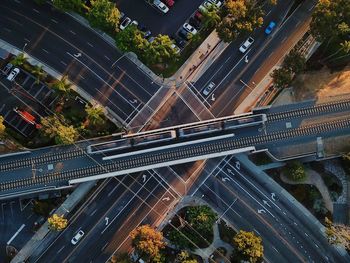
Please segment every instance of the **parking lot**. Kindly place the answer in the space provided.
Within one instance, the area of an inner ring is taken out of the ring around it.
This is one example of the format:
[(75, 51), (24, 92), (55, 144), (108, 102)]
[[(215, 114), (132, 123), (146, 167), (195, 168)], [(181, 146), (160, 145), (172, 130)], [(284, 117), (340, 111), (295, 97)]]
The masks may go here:
[(158, 34), (166, 34), (170, 36), (174, 34), (198, 8), (204, 0), (175, 0), (175, 3), (166, 14), (163, 14), (154, 7), (149, 4), (144, 0), (133, 1), (132, 5), (130, 4), (130, 0), (116, 0), (116, 4), (119, 10), (132, 19), (138, 21), (138, 23), (143, 25), (151, 31), (153, 36), (155, 36)]

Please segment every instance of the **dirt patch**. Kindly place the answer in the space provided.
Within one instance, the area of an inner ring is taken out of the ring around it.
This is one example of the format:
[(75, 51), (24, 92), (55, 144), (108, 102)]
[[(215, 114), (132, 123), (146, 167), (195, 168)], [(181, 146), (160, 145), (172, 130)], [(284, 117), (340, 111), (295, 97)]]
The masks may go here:
[(294, 91), (294, 96), (296, 101), (301, 101), (307, 99), (314, 99), (321, 100), (327, 97), (332, 97), (350, 93), (350, 67), (346, 67), (343, 71), (337, 72), (330, 72), (328, 68), (324, 68), (318, 71), (314, 71), (305, 73), (298, 76), (293, 83)]

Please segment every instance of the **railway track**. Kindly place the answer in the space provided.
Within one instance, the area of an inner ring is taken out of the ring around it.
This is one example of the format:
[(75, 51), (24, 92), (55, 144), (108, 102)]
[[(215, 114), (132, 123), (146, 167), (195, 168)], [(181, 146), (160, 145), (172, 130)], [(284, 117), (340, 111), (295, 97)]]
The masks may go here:
[(64, 182), (69, 180), (111, 172), (117, 171), (159, 163), (188, 158), (201, 155), (228, 151), (234, 149), (258, 145), (262, 145), (275, 142), (287, 140), (293, 138), (299, 137), (320, 135), (328, 132), (350, 128), (350, 118), (347, 118), (323, 123), (313, 124), (306, 126), (288, 130), (270, 133), (252, 137), (246, 137), (235, 139), (234, 137), (221, 139), (217, 141), (212, 141), (200, 144), (195, 143), (177, 148), (169, 148), (165, 150), (152, 152), (146, 154), (140, 154), (122, 158), (85, 168), (80, 168), (68, 171), (43, 174), (35, 178), (27, 178), (9, 181), (0, 183), (0, 192), (30, 187), (36, 185), (44, 185), (51, 184), (55, 182)]
[(286, 120), (308, 116), (315, 116), (320, 115), (326, 113), (333, 113), (340, 112), (346, 110), (350, 110), (350, 99), (345, 99), (347, 100), (341, 100), (339, 101), (326, 103), (315, 105), (311, 107), (306, 107), (293, 110), (275, 113), (267, 114), (267, 122), (273, 122), (277, 121)]

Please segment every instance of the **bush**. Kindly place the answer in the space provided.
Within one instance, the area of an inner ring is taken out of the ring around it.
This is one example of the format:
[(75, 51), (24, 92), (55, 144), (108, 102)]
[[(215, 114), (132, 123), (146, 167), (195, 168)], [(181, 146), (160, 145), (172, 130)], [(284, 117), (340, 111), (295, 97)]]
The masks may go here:
[(304, 181), (306, 178), (306, 173), (303, 164), (297, 161), (293, 161), (293, 162), (288, 163), (284, 169), (283, 170), (284, 173), (290, 180), (300, 182), (300, 181)]

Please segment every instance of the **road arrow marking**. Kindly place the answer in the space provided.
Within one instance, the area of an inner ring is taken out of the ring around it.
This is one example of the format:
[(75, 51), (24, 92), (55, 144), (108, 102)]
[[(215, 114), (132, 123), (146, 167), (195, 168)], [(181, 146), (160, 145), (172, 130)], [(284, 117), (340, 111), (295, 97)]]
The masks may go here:
[(80, 53), (76, 53), (78, 54), (74, 54), (74, 57), (78, 58), (82, 56), (82, 54)]
[(265, 206), (266, 204), (268, 207), (272, 207), (271, 206), (266, 200), (262, 200)]
[(105, 221), (106, 221), (105, 225), (108, 225), (109, 221), (109, 218), (107, 217), (105, 217)]
[(164, 201), (170, 201), (170, 198), (169, 197), (165, 197), (161, 200)]
[(240, 169), (240, 163), (241, 162), (237, 161), (236, 161), (235, 165), (236, 163), (236, 167), (239, 171)]
[(273, 201), (276, 201), (275, 196), (276, 196), (275, 193), (271, 193), (271, 197)]
[(223, 182), (230, 181), (230, 178), (228, 177), (223, 178), (221, 179)]
[(260, 214), (265, 213), (267, 212), (263, 209), (258, 209), (258, 213)]

